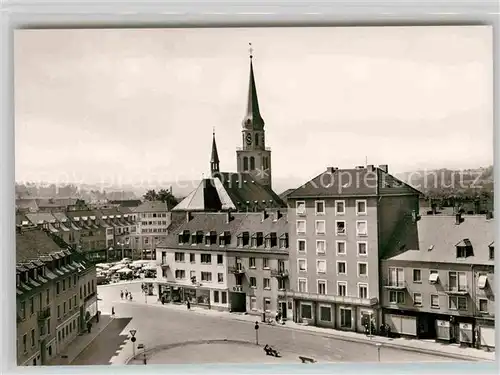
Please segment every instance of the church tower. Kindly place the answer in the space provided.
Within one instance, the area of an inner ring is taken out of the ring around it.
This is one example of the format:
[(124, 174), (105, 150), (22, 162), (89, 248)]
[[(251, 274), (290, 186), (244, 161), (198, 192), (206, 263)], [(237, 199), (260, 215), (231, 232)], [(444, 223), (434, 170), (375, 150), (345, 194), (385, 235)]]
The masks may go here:
[(237, 150), (237, 172), (251, 174), (253, 178), (261, 184), (271, 188), (271, 150), (265, 146), (265, 138), (264, 121), (260, 113), (253, 67), (253, 58), (251, 44), (250, 45), (250, 71), (247, 110), (242, 123), (242, 147)]
[(220, 173), (220, 167), (219, 163), (220, 163), (216, 144), (215, 135), (215, 131), (214, 129), (213, 135), (212, 150), (210, 164), (211, 176), (213, 177), (219, 173)]

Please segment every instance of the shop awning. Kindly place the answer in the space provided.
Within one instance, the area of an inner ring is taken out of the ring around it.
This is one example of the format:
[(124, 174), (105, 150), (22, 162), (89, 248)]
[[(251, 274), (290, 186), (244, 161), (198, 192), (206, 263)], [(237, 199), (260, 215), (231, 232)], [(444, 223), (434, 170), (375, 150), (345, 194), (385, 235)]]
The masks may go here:
[(485, 275), (480, 275), (478, 279), (478, 286), (480, 289), (484, 289), (486, 287), (487, 281), (487, 276)]
[(437, 273), (431, 273), (429, 277), (429, 282), (432, 283), (437, 283), (439, 279), (439, 274)]

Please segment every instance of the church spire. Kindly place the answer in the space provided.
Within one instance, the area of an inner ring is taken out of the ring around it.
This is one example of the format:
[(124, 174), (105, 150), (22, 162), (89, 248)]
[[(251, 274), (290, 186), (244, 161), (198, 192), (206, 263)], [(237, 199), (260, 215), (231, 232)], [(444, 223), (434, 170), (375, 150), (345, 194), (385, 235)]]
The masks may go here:
[(214, 127), (213, 134), (212, 150), (210, 163), (211, 169), (211, 174), (219, 173), (220, 172), (219, 163), (219, 158), (216, 144), (215, 135), (215, 129)]
[(243, 121), (243, 128), (252, 128), (255, 130), (263, 129), (264, 125), (264, 121), (260, 115), (258, 99), (253, 68), (253, 50), (252, 45), (253, 44), (249, 43), (250, 61), (250, 71), (249, 86), (247, 108), (247, 112)]

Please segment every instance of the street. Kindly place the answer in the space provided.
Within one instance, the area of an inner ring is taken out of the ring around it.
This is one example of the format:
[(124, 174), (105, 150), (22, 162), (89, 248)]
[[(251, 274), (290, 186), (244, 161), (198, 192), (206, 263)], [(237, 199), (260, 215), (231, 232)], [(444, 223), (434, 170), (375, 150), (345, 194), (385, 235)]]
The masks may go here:
[[(129, 337), (130, 329), (136, 330), (136, 347), (140, 344), (144, 345), (151, 363), (206, 363), (210, 355), (210, 351), (214, 352), (213, 361), (218, 363), (227, 362), (257, 362), (260, 354), (263, 363), (270, 363), (261, 348), (258, 355), (253, 347), (249, 351), (246, 359), (244, 345), (231, 346), (225, 345), (229, 350), (224, 350), (224, 344), (207, 345), (200, 341), (207, 340), (233, 340), (255, 344), (256, 337), (253, 322), (233, 320), (227, 317), (204, 315), (181, 308), (174, 309), (150, 302), (146, 304), (140, 289), (140, 283), (135, 284), (103, 286), (98, 288), (99, 308), (103, 314), (109, 314), (113, 305), (117, 318), (71, 363), (75, 365), (108, 364), (125, 364), (132, 356), (134, 349)], [(301, 331), (261, 324), (258, 334), (259, 345), (269, 344), (285, 354), (282, 360), (298, 362), (298, 356), (312, 357), (319, 362), (375, 362), (379, 360), (376, 346), (369, 343), (350, 342), (330, 337), (324, 337)], [(451, 361), (446, 358), (386, 347), (380, 347), (380, 362), (414, 362)], [(135, 301), (120, 300), (120, 289), (131, 291)], [(191, 342), (200, 342), (200, 346), (178, 346), (170, 350), (167, 355), (165, 350), (173, 344)], [(280, 363), (277, 358), (273, 363)]]

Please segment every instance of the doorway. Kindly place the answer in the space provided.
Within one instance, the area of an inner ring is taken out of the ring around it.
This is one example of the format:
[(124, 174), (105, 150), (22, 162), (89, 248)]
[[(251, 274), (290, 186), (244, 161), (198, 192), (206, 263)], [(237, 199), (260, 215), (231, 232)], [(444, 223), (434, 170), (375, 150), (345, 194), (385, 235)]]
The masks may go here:
[(286, 301), (280, 301), (279, 303), (281, 315), (282, 315), (283, 320), (286, 320), (287, 318), (287, 305)]

